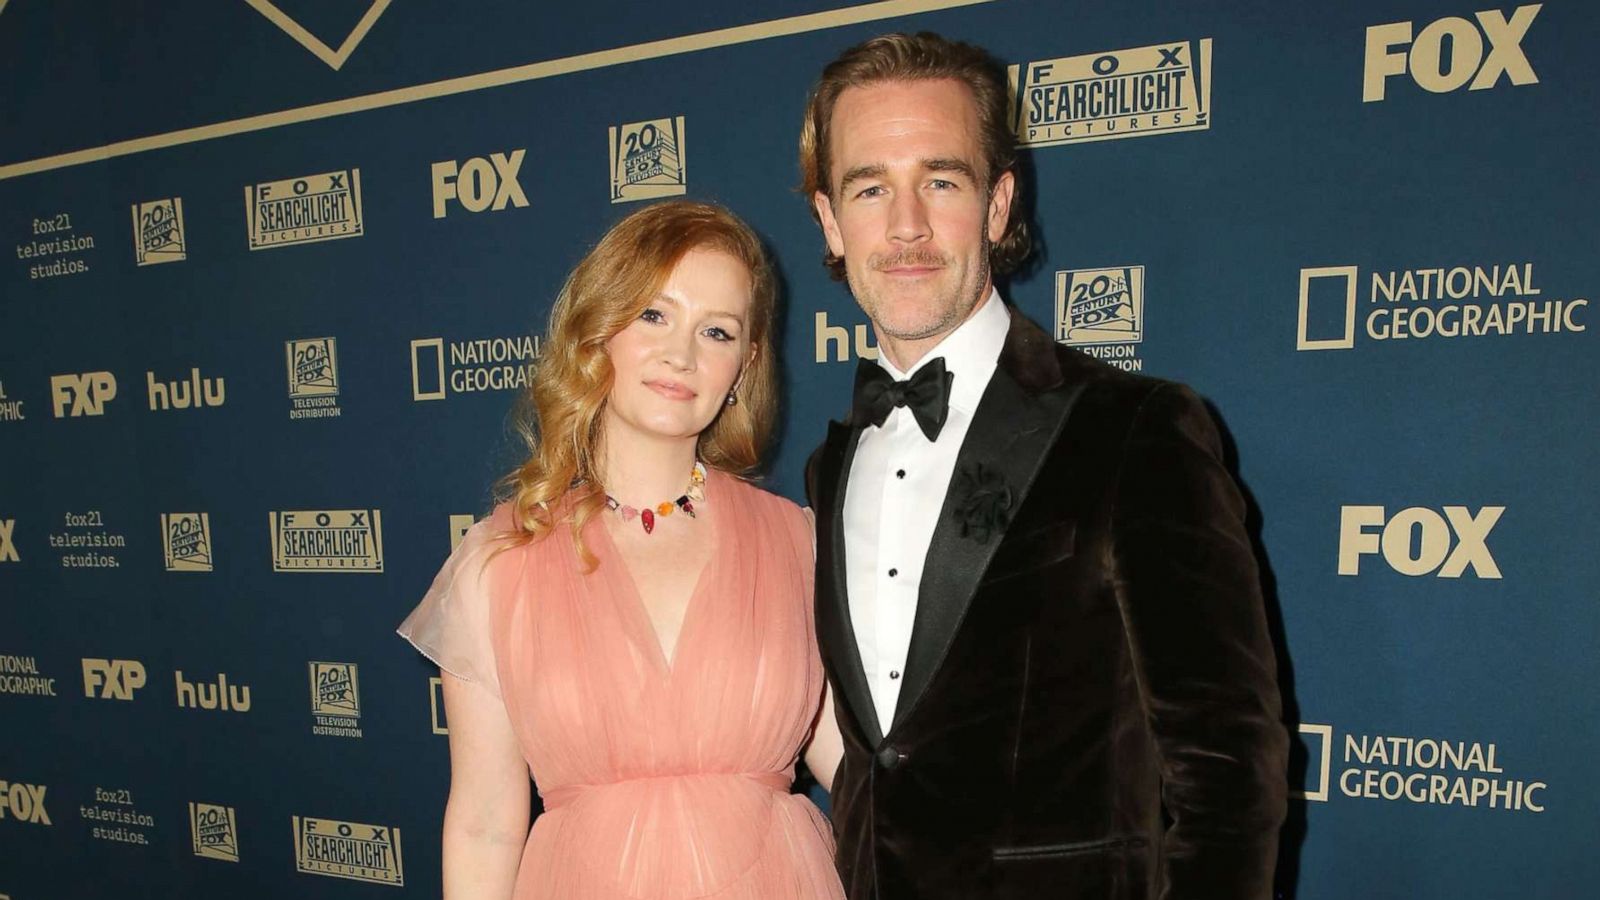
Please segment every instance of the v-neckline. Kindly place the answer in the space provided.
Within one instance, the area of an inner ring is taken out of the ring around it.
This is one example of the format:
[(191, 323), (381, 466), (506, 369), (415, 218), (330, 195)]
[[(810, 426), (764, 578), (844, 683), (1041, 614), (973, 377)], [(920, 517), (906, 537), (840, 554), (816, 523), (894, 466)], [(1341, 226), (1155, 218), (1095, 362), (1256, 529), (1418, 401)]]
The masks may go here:
[[(682, 659), (686, 642), (710, 574), (720, 557), (722, 533), (721, 516), (727, 511), (719, 509), (713, 516), (710, 525), (711, 552), (701, 567), (690, 593), (670, 659), (645, 604), (636, 578), (626, 559), (622, 556), (605, 522), (597, 522), (613, 561), (620, 569), (621, 577), (616, 579), (632, 601), (623, 603), (638, 633), (635, 638), (649, 645), (649, 653), (669, 681)], [(720, 481), (720, 473), (708, 468), (706, 483), (707, 505), (723, 500), (720, 495), (714, 502), (712, 494), (722, 495), (720, 482), (715, 492), (711, 484)], [(602, 558), (600, 565), (605, 566), (607, 561)]]

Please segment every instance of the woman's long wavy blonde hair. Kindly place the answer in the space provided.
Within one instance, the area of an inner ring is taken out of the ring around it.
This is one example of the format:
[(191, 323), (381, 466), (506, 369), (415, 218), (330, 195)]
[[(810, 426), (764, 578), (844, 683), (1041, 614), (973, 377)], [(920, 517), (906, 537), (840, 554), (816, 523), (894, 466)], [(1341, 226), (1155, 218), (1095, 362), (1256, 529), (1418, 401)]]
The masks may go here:
[(607, 348), (608, 341), (634, 321), (659, 292), (680, 260), (693, 249), (710, 249), (725, 253), (742, 262), (750, 277), (751, 300), (746, 322), (752, 354), (735, 386), (736, 404), (724, 407), (698, 440), (698, 456), (710, 467), (747, 477), (756, 467), (776, 418), (777, 384), (772, 335), (777, 284), (761, 241), (747, 224), (719, 205), (683, 200), (654, 204), (632, 213), (612, 227), (570, 274), (555, 303), (533, 382), (520, 399), (513, 423), (530, 450), (525, 461), (500, 481), (500, 495), (509, 501), (516, 529), (510, 537), (519, 544), (544, 538), (565, 521), (570, 526), (582, 562), (591, 568), (597, 561), (581, 540), (581, 529), (604, 504), (605, 490), (598, 469), (604, 411), (614, 379)]

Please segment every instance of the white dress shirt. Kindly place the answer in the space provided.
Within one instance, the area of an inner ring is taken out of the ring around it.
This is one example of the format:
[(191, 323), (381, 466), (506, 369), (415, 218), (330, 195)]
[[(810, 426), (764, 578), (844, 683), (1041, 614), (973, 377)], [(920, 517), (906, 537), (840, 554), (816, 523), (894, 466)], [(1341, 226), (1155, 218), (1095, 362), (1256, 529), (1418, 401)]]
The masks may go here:
[(893, 408), (881, 427), (866, 426), (859, 439), (847, 483), (843, 512), (848, 600), (853, 628), (882, 731), (889, 731), (897, 705), (927, 554), (959, 452), (979, 402), (994, 371), (1009, 328), (1009, 312), (993, 288), (978, 310), (903, 374), (881, 352), (877, 363), (897, 381), (907, 379), (930, 360), (941, 357), (954, 378), (951, 384), (948, 415), (936, 441), (928, 441), (908, 407)]

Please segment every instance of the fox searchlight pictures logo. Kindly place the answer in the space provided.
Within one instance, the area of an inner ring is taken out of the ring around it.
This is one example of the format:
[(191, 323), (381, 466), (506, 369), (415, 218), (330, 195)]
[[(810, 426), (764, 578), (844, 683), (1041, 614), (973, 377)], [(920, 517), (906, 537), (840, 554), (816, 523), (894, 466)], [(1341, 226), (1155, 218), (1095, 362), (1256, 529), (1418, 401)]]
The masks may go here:
[(1011, 125), (1020, 145), (1045, 146), (1209, 129), (1212, 39), (1200, 39), (1030, 62), (1007, 67), (1012, 96)]
[(181, 197), (132, 204), (133, 230), (136, 265), (143, 266), (186, 260), (186, 245)]
[(296, 847), (296, 867), (299, 872), (398, 886), (404, 886), (400, 831), (396, 828), (320, 818), (293, 816)]
[(316, 510), (274, 511), (269, 513), (274, 572), (332, 572), (381, 573), (383, 569), (381, 511), (377, 509), (355, 509), (351, 510)]
[(611, 127), (609, 131), (610, 191), (611, 203), (619, 203), (644, 199), (653, 199), (686, 194), (687, 187), (687, 166), (684, 142), (685, 120), (683, 116), (661, 118)]
[(244, 189), (247, 209), (249, 246), (252, 251), (302, 243), (357, 237), (364, 233), (359, 169), (354, 168), (291, 179), (247, 185)]

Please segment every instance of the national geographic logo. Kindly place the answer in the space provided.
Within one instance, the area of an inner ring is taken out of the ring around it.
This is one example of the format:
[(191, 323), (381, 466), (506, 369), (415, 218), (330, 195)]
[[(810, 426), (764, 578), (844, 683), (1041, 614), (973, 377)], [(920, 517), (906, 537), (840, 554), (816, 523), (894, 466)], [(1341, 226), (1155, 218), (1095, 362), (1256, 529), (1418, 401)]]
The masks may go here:
[(235, 810), (231, 807), (206, 803), (188, 802), (194, 855), (201, 857), (235, 863), (239, 862), (239, 846)]
[(57, 697), (55, 686), (56, 678), (43, 676), (40, 672), (34, 657), (0, 654), (0, 693), (7, 694)]
[(1140, 266), (1117, 267), (1060, 271), (1056, 273), (1056, 340), (1126, 371), (1142, 371), (1142, 361), (1135, 352), (1144, 335), (1144, 268)]
[(104, 415), (105, 405), (117, 396), (117, 382), (115, 376), (106, 370), (94, 372), (52, 375), (50, 379), (54, 417), (59, 418)]
[(1007, 67), (1012, 96), (1011, 123), (1018, 142), (1025, 146), (1046, 146), (1208, 129), (1210, 124), (1211, 38), (1031, 62)]
[(431, 167), (433, 219), (446, 218), (448, 201), (454, 200), (469, 212), (478, 213), (486, 210), (501, 211), (509, 206), (524, 208), (530, 205), (517, 177), (526, 154), (526, 149), (517, 149), (508, 154), (495, 152), (488, 158), (471, 158), (461, 165), (454, 160), (435, 162)]
[(307, 510), (269, 512), (269, 523), (271, 530), (274, 572), (345, 572), (378, 573), (383, 571), (381, 511), (377, 509)]
[(686, 152), (684, 142), (685, 120), (682, 115), (610, 127), (609, 134), (611, 188), (611, 203), (685, 195), (687, 188)]
[(1460, 578), (1470, 569), (1476, 578), (1501, 579), (1502, 574), (1488, 546), (1488, 536), (1505, 512), (1505, 506), (1483, 506), (1475, 513), (1465, 506), (1444, 506), (1442, 514), (1427, 507), (1410, 507), (1388, 516), (1383, 506), (1342, 506), (1337, 570), (1339, 575), (1359, 575), (1362, 556), (1380, 554), (1389, 567), (1398, 573), (1414, 577), (1432, 574), (1442, 578)]
[(249, 246), (252, 251), (294, 244), (357, 237), (363, 234), (360, 169), (350, 169), (285, 180), (248, 185), (244, 188), (247, 210)]
[(8, 396), (5, 389), (4, 381), (0, 379), (0, 422), (7, 422), (24, 421), (26, 417), (24, 409), (24, 401), (20, 399), (13, 399)]
[(11, 819), (19, 822), (47, 826), (53, 825), (44, 801), (48, 786), (0, 780), (0, 820)]
[[(1543, 289), (1535, 285), (1533, 262), (1373, 271), (1368, 282), (1368, 310), (1364, 317), (1364, 340), (1385, 342), (1415, 339), (1548, 335), (1585, 332), (1588, 298), (1543, 299)], [(1297, 350), (1305, 351), (1355, 348), (1357, 340), (1357, 308), (1361, 279), (1357, 265), (1300, 269)]]
[(181, 197), (174, 197), (132, 204), (134, 246), (137, 266), (142, 266), (186, 260), (186, 245)]
[(533, 381), (541, 351), (541, 339), (536, 336), (515, 336), (449, 342), (448, 347), (442, 337), (411, 340), (411, 364), (413, 401), (441, 400), (452, 394), (492, 391), (521, 391)]
[[(1334, 780), (1343, 797), (1442, 806), (1457, 806), (1516, 812), (1544, 813), (1545, 782), (1523, 778), (1506, 778), (1497, 743), (1441, 738), (1345, 733), (1341, 742), (1333, 725), (1308, 723), (1298, 726), (1308, 754), (1308, 784), (1300, 795), (1309, 801), (1330, 802)], [(1342, 748), (1342, 769), (1334, 779), (1334, 751)]]
[(436, 735), (448, 735), (448, 726), (442, 690), (442, 678), (438, 676), (429, 677), (429, 692), (431, 723), (432, 733)]
[[(831, 325), (825, 311), (819, 311), (814, 315), (815, 335), (815, 362), (820, 363), (831, 361), (846, 362), (851, 359), (852, 333), (842, 325)], [(877, 359), (879, 354), (877, 346), (871, 342), (871, 334), (868, 325), (863, 323), (854, 325), (853, 344), (855, 357), (863, 359)]]
[(332, 337), (286, 340), (286, 360), (289, 396), (291, 401), (290, 419), (337, 417), (343, 412), (337, 404), (340, 388), (336, 339)]
[(161, 524), (166, 572), (213, 572), (212, 547), (208, 513), (161, 513)]
[(20, 562), (20, 556), (14, 542), (16, 519), (0, 519), (0, 563)]
[(133, 701), (135, 692), (146, 684), (146, 669), (140, 661), (115, 659), (81, 658), (85, 697), (91, 698)]
[(312, 711), (315, 721), (312, 731), (314, 735), (359, 738), (363, 736), (358, 723), (361, 711), (357, 665), (351, 663), (312, 661), (309, 666)]
[(1462, 17), (1445, 17), (1429, 23), (1414, 37), (1412, 20), (1372, 26), (1367, 29), (1363, 77), (1363, 102), (1385, 101), (1388, 78), (1408, 73), (1417, 85), (1430, 93), (1447, 93), (1466, 86), (1473, 91), (1495, 88), (1504, 74), (1511, 85), (1537, 84), (1539, 79), (1520, 45), (1543, 4), (1517, 6), (1509, 20), (1497, 8), (1475, 12), (1476, 24)]
[(403, 887), (403, 872), (400, 831), (396, 828), (317, 818), (293, 816), (297, 870), (304, 873), (323, 875)]

